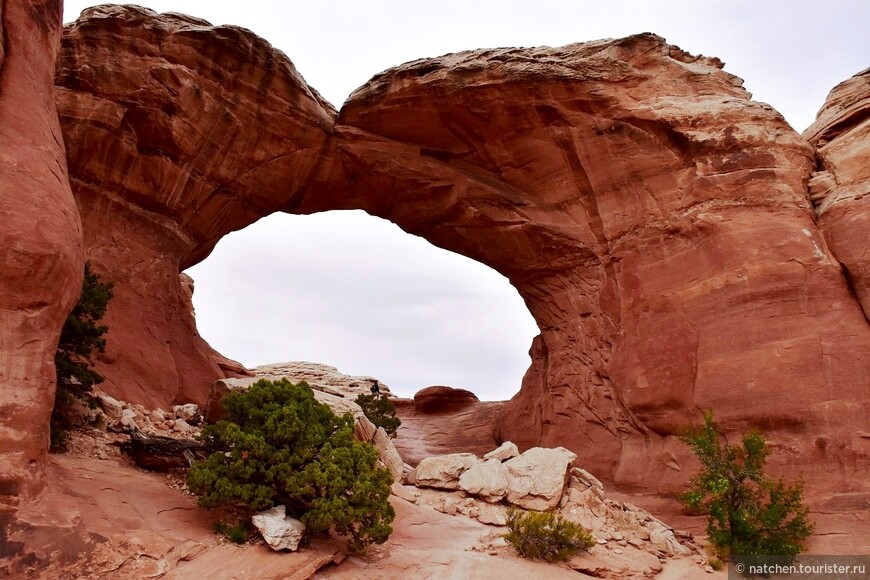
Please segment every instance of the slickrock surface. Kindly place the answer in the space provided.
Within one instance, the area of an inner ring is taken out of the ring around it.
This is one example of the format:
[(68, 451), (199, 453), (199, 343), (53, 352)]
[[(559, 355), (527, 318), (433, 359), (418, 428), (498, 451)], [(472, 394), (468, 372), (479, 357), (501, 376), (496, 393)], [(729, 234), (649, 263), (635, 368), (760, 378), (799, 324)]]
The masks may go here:
[(86, 578), (96, 580), (140, 580), (144, 578), (163, 578), (169, 580), (206, 577), (216, 580), (247, 578), (269, 579), (308, 578), (319, 568), (343, 556), (339, 542), (319, 542), (299, 552), (278, 554), (262, 544), (237, 546), (217, 537), (212, 526), (218, 515), (198, 508), (191, 497), (183, 493), (178, 479), (137, 470), (112, 445), (106, 445), (107, 434), (76, 435), (73, 445), (80, 449), (69, 454), (51, 456), (47, 464), (48, 492), (36, 503), (21, 511), (21, 521), (27, 526), (15, 532), (11, 539), (22, 543), (29, 559), (17, 561), (9, 577), (28, 579)]
[(483, 455), (497, 446), (495, 435), (498, 411), (504, 406), (504, 402), (479, 401), (474, 395), (464, 390), (441, 386), (422, 389), (413, 399), (398, 398), (393, 400), (396, 407), (397, 415), (402, 421), (394, 443), (405, 462), (416, 466), (424, 457), (460, 452), (468, 452)]
[(84, 224), (86, 252), (96, 271), (115, 282), (115, 294), (104, 320), (109, 329), (107, 350), (97, 369), (108, 378), (104, 388), (120, 399), (153, 407), (190, 402), (203, 404), (213, 381), (225, 375), (198, 334), (178, 273), (205, 258), (223, 235), (244, 227), (282, 207), (305, 182), (321, 152), (335, 112), (310, 88), (283, 54), (249, 31), (233, 26), (213, 27), (203, 20), (176, 14), (159, 16), (145, 8), (103, 6), (86, 10), (78, 21), (65, 29), (57, 70), (57, 105), (71, 167), (71, 182)]
[(815, 122), (803, 135), (816, 149), (818, 167), (810, 182), (810, 192), (818, 211), (819, 223), (833, 253), (842, 264), (847, 277), (861, 301), (865, 314), (870, 318), (870, 247), (867, 242), (870, 231), (870, 69), (866, 69), (832, 89)]
[(0, 558), (16, 553), (20, 546), (5, 541), (13, 513), (19, 505), (33, 499), (42, 488), (49, 437), (49, 419), (54, 398), (55, 372), (53, 362), (62, 325), (80, 292), (83, 268), (81, 226), (69, 185), (63, 143), (53, 100), (53, 69), (61, 27), (61, 4), (48, 0), (4, 0), (0, 14)]

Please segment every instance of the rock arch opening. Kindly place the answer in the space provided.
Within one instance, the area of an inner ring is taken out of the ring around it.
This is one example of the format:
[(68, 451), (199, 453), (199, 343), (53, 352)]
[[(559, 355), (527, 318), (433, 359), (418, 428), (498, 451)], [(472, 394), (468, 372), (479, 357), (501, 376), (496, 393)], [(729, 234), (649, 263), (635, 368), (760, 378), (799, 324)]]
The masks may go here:
[(407, 234), (391, 223), (358, 211), (332, 211), (309, 215), (273, 214), (222, 239), (207, 259), (186, 271), (195, 281), (194, 301), (198, 331), (217, 351), (251, 368), (262, 364), (298, 360), (329, 364), (348, 374), (377, 376), (397, 395), (411, 397), (419, 389), (436, 384), (468, 389), (484, 400), (506, 400), (518, 392), (529, 363), (528, 348), (539, 329), (515, 290), (503, 276), (478, 262), (435, 247), (418, 237)]
[(850, 450), (852, 433), (866, 430), (867, 322), (827, 249), (806, 191), (815, 163), (814, 149), (771, 108), (755, 101), (717, 59), (688, 54), (653, 34), (553, 48), (475, 50), (409, 63), (377, 74), (337, 111), (310, 88), (285, 55), (248, 31), (133, 7), (97, 7), (66, 29), (56, 75), (56, 98), (88, 257), (118, 282), (105, 365), (108, 386), (142, 405), (203, 400), (223, 369), (197, 333), (178, 274), (206, 257), (221, 238), (275, 212), (307, 215), (330, 210), (364, 210), (436, 245), (487, 265), (511, 280), (540, 328), (520, 393), (497, 411), (496, 436), (524, 446), (565, 446), (583, 455), (585, 466), (627, 484), (665, 489), (684, 478), (678, 468), (682, 448), (673, 435), (708, 407), (731, 429), (775, 424), (778, 440), (808, 459), (812, 453), (786, 419), (799, 415), (804, 431), (821, 433)]

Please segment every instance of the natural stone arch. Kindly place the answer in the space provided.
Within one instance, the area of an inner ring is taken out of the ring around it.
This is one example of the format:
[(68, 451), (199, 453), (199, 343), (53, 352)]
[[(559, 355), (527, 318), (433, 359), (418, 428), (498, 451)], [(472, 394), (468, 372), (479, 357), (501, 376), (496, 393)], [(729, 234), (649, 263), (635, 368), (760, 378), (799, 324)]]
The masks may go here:
[[(813, 151), (772, 108), (754, 101), (714, 58), (693, 57), (653, 35), (551, 48), (477, 51), (414, 62), (382, 73), (352, 95), (339, 115), (302, 81), (285, 56), (245, 30), (134, 8), (94, 8), (66, 33), (58, 74), (58, 102), (90, 258), (120, 283), (108, 326), (118, 329), (104, 371), (125, 398), (152, 404), (202, 399), (211, 380), (223, 372), (196, 333), (177, 277), (179, 270), (203, 258), (221, 236), (273, 211), (307, 213), (329, 209), (363, 209), (443, 247), (479, 260), (509, 277), (543, 330), (532, 346), (533, 362), (519, 395), (504, 407), (497, 421), (500, 437), (523, 444), (568, 445), (592, 471), (628, 484), (665, 488), (683, 480), (672, 434), (709, 406), (730, 429), (763, 424), (781, 444), (794, 447), (798, 465), (814, 453), (806, 434), (819, 433), (849, 450), (854, 429), (867, 429), (866, 398), (861, 384), (870, 363), (868, 326), (814, 222), (804, 183), (813, 166)], [(821, 461), (863, 469), (850, 450), (824, 456)], [(760, 311), (769, 316), (770, 324), (757, 324)]]

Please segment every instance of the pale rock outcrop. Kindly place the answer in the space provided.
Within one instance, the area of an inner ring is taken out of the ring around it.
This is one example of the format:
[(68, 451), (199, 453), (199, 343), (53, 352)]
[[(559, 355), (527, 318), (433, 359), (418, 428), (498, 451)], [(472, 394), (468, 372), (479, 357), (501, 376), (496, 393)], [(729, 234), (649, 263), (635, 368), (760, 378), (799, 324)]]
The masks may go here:
[(360, 394), (370, 394), (370, 390), (373, 384), (377, 383), (381, 394), (387, 396), (392, 396), (389, 387), (374, 377), (348, 375), (340, 372), (336, 367), (324, 364), (304, 361), (275, 363), (258, 366), (250, 371), (253, 375), (260, 378), (286, 378), (294, 382), (305, 382), (317, 390), (353, 399)]
[(278, 551), (285, 550), (296, 551), (305, 533), (306, 527), (302, 522), (286, 515), (286, 508), (282, 504), (253, 515), (251, 521), (268, 545), (274, 550)]
[(561, 499), (567, 480), (568, 467), (578, 457), (574, 453), (561, 447), (552, 449), (536, 447), (528, 450), (522, 454), (507, 461), (503, 465), (507, 473), (507, 501), (512, 504), (527, 509), (543, 511), (556, 507)]
[(340, 373), (335, 367), (311, 363), (278, 363), (273, 365), (265, 365), (251, 370), (254, 376), (219, 379), (212, 387), (206, 404), (205, 419), (213, 423), (221, 418), (220, 400), (230, 391), (243, 391), (259, 380), (276, 380), (287, 379), (295, 383), (306, 382), (312, 391), (314, 397), (318, 402), (328, 405), (338, 416), (348, 412), (353, 415), (355, 420), (354, 429), (356, 438), (373, 444), (377, 450), (380, 461), (390, 472), (395, 482), (402, 482), (404, 478), (405, 465), (392, 440), (382, 428), (378, 428), (366, 417), (361, 408), (353, 399), (359, 394), (368, 393), (368, 386), (377, 379), (369, 377), (353, 377)]
[(575, 466), (571, 468), (570, 473), (579, 486), (584, 486), (587, 488), (592, 488), (602, 495), (604, 491), (604, 485), (593, 475), (584, 469)]
[(381, 426), (376, 431), (374, 436), (369, 440), (377, 449), (380, 460), (390, 472), (395, 482), (400, 482), (403, 480), (404, 466), (402, 459), (395, 448), (392, 444), (392, 440)]
[(109, 420), (121, 420), (123, 409), (122, 403), (113, 397), (106, 394), (97, 392), (96, 396), (101, 408)]
[(415, 475), (417, 487), (430, 487), (440, 489), (455, 490), (460, 488), (459, 479), (470, 468), (480, 463), (480, 459), (472, 453), (457, 453), (447, 455), (428, 457), (424, 459), (417, 465)]
[(458, 487), (472, 495), (482, 498), (486, 501), (495, 503), (503, 499), (508, 491), (507, 469), (499, 459), (490, 459), (475, 464), (460, 475)]
[(600, 483), (589, 485), (588, 472), (578, 473), (578, 468), (573, 468), (569, 477), (569, 486), (559, 503), (558, 511), (567, 519), (576, 523), (591, 531), (601, 544), (624, 547), (631, 546), (665, 556), (684, 556), (691, 553), (691, 549), (678, 540), (673, 529), (648, 512), (630, 503), (612, 500), (606, 496), (604, 488)]
[(516, 445), (513, 442), (507, 441), (497, 448), (487, 453), (483, 457), (484, 460), (489, 460), (494, 459), (503, 462), (519, 455), (519, 451)]

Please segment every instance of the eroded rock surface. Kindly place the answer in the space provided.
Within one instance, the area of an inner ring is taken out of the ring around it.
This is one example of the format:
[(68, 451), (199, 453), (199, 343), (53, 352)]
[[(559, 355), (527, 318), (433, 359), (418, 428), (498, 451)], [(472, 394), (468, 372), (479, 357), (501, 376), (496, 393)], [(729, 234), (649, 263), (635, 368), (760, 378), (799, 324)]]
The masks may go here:
[(231, 26), (213, 27), (203, 20), (177, 14), (159, 15), (140, 7), (101, 6), (85, 10), (79, 20), (65, 29), (57, 70), (57, 103), (71, 167), (71, 181), (84, 225), (86, 252), (96, 271), (115, 283), (115, 294), (103, 322), (110, 328), (106, 352), (97, 368), (107, 379), (103, 388), (122, 400), (165, 408), (174, 403), (204, 403), (212, 382), (226, 374), (197, 332), (178, 272), (204, 259), (223, 235), (244, 227), (282, 207), (304, 183), (319, 158), (335, 113), (305, 82), (284, 54), (247, 30)]
[(117, 329), (103, 365), (112, 389), (130, 391), (125, 398), (202, 403), (219, 370), (180, 303), (179, 270), (205, 257), (221, 236), (275, 210), (306, 213), (335, 209), (364, 209), (438, 245), (485, 263), (510, 278), (542, 330), (531, 346), (532, 363), (518, 395), (500, 407), (500, 415), (475, 421), (493, 442), (513, 439), (520, 447), (563, 446), (579, 454), (590, 470), (625, 485), (675, 491), (686, 480), (687, 453), (674, 435), (709, 407), (730, 433), (757, 426), (784, 452), (775, 459), (781, 472), (803, 472), (813, 488), (843, 489), (867, 483), (868, 443), (860, 434), (870, 432), (866, 378), (870, 369), (870, 326), (815, 220), (805, 184), (815, 166), (815, 151), (769, 106), (756, 102), (715, 58), (693, 56), (651, 34), (551, 48), (476, 50), (408, 63), (381, 73), (351, 95), (338, 115), (308, 87), (282, 54), (244, 30), (133, 8), (102, 7), (87, 12), (66, 34), (57, 76), (58, 101), (90, 257), (120, 286), (107, 323)]
[(818, 212), (820, 225), (834, 255), (843, 265), (845, 273), (860, 300), (866, 315), (870, 318), (870, 248), (866, 242), (870, 233), (870, 144), (870, 69), (866, 69), (833, 88), (818, 115), (816, 122), (805, 131), (804, 135), (816, 149), (818, 167), (810, 182), (810, 192)]
[(42, 490), (49, 439), (49, 419), (54, 399), (55, 372), (54, 357), (62, 325), (80, 293), (83, 268), (81, 225), (68, 182), (65, 154), (54, 104), (53, 73), (61, 26), (61, 4), (48, 0), (4, 0), (0, 14), (0, 547), (0, 559), (17, 553), (22, 546), (6, 538), (13, 529), (10, 518), (19, 505), (33, 499)]
[[(854, 434), (868, 429), (865, 382), (870, 363), (870, 328), (815, 222), (804, 184), (814, 166), (813, 151), (771, 107), (751, 101), (740, 80), (722, 70), (717, 60), (689, 55), (651, 34), (621, 39), (550, 48), (473, 51), (409, 63), (382, 73), (355, 92), (343, 106), (335, 129), (341, 175), (349, 184), (338, 201), (323, 191), (304, 199), (320, 207), (361, 207), (447, 249), (475, 258), (506, 275), (521, 294), (542, 331), (531, 347), (532, 363), (519, 394), (504, 406), (496, 424), (496, 440), (513, 440), (521, 447), (562, 445), (578, 453), (589, 468), (627, 485), (677, 490), (684, 482), (688, 457), (673, 435), (710, 407), (729, 431), (757, 426), (788, 451), (790, 466), (822, 463), (819, 473), (804, 473), (821, 486), (848, 486), (863, 478), (866, 447)], [(317, 175), (326, 185), (337, 180), (334, 170)], [(832, 476), (838, 460), (850, 474)], [(824, 454), (812, 441), (825, 437)]]

